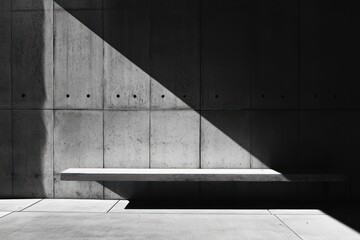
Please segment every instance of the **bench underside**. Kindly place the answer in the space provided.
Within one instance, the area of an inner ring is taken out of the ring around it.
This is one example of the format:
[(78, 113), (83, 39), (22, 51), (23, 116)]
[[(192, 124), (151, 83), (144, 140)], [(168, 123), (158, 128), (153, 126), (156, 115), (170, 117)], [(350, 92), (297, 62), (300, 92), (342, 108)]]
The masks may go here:
[(347, 180), (345, 174), (283, 174), (271, 169), (145, 169), (123, 168), (71, 168), (61, 172), (61, 180), (72, 181), (158, 181), (162, 182), (181, 181), (201, 182), (214, 181), (216, 182), (221, 181), (261, 182), (338, 182)]

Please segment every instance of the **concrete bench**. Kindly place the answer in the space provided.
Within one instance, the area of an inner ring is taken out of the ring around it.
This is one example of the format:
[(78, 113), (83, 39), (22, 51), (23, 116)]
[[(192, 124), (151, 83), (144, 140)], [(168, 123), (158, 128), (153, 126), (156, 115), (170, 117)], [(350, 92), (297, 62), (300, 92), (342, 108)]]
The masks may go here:
[(163, 182), (170, 181), (231, 181), (254, 182), (338, 182), (346, 180), (346, 176), (341, 174), (283, 174), (271, 169), (145, 169), (123, 168), (71, 168), (61, 172), (61, 180), (72, 181), (159, 181)]

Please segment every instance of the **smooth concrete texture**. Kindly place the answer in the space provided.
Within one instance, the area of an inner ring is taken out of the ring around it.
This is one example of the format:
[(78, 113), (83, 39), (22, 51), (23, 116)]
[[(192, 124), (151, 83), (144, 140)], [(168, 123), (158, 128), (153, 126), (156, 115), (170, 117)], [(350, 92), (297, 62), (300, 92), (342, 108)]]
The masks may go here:
[(6, 4), (7, 1), (1, 1), (0, 6), (0, 77), (1, 75), (0, 82), (0, 109), (11, 109), (11, 21), (11, 13), (8, 8)]
[(149, 109), (150, 105), (150, 76), (140, 68), (133, 63), (111, 46), (105, 43), (104, 52), (104, 68), (105, 90), (105, 108), (116, 109)]
[(117, 202), (117, 200), (99, 200), (77, 199), (45, 199), (40, 202), (24, 210), (28, 212), (76, 212), (99, 213), (105, 213), (114, 206)]
[[(55, 4), (54, 15), (54, 62), (55, 66), (54, 77), (55, 108), (78, 109), (99, 109), (103, 107), (103, 45), (102, 34), (98, 36), (93, 31), (102, 33), (102, 11), (100, 10), (73, 10), (73, 12), (68, 12), (62, 9), (59, 5)], [(91, 30), (78, 21), (72, 14), (75, 14), (82, 18), (87, 19), (95, 30)]]
[(14, 213), (4, 218), (0, 218), (0, 231), (5, 239), (37, 239), (46, 236), (52, 239), (87, 239), (91, 238), (112, 239), (116, 238), (131, 239), (228, 239), (240, 238), (249, 239), (281, 239), (288, 240), (295, 239), (300, 239), (289, 229), (274, 216), (270, 215), (205, 215), (201, 214), (197, 215), (193, 214), (126, 214), (116, 213), (102, 214), (94, 213), (90, 214), (84, 213), (51, 213), (24, 212), (20, 213)]
[[(250, 59), (251, 40), (250, 29), (251, 16), (250, 7), (251, 1), (243, 1), (229, 0), (225, 1), (211, 0), (202, 1), (201, 26), (201, 47), (202, 67), (201, 90), (201, 108), (206, 110), (213, 109), (233, 110), (236, 109), (250, 108), (251, 84), (250, 73), (249, 69), (250, 65), (249, 59)], [(236, 26), (232, 23), (236, 22)]]
[(327, 215), (278, 215), (278, 218), (297, 233), (302, 239), (311, 240), (318, 240), (323, 239), (332, 240), (336, 240), (340, 239), (345, 240), (359, 240), (360, 236), (358, 232), (354, 230), (337, 220)]
[(44, 108), (51, 109), (53, 106), (53, 17), (53, 12), (49, 10), (41, 10), (37, 11), (16, 11), (12, 12), (12, 71), (12, 99), (14, 108)]
[(12, 197), (12, 167), (13, 165), (12, 158), (12, 111), (0, 110), (0, 168), (0, 197)]
[(17, 197), (53, 197), (53, 114), (53, 110), (40, 110), (36, 111), (32, 110), (15, 110), (13, 113), (13, 195)]
[(149, 111), (104, 111), (104, 168), (149, 168), (149, 146), (150, 142), (149, 135), (150, 131), (149, 126)]
[(5, 216), (11, 213), (12, 212), (4, 212), (0, 211), (0, 218)]
[[(156, 0), (151, 2), (150, 8), (151, 10), (151, 36), (150, 40), (151, 56), (150, 60), (151, 90), (151, 107), (154, 109), (180, 109), (189, 108), (198, 109), (200, 101), (200, 60), (199, 41), (200, 43), (199, 1), (185, 0), (176, 0), (170, 1)], [(177, 95), (169, 94), (165, 89)]]
[(150, 138), (150, 164), (151, 168), (199, 168), (199, 164), (200, 124), (200, 116), (193, 110), (175, 110), (173, 111), (153, 111), (150, 113), (151, 117), (151, 122), (150, 129), (151, 133)]
[(0, 199), (0, 211), (3, 212), (8, 212), (21, 211), (26, 208), (42, 200), (40, 199)]
[(245, 111), (208, 111), (202, 112), (201, 123), (201, 168), (223, 168), (227, 169), (238, 168), (250, 168), (250, 153), (248, 150), (250, 146), (250, 113)]
[(281, 0), (273, 1), (255, 0), (250, 2), (252, 3), (252, 23), (253, 38), (251, 59), (252, 65), (251, 69), (252, 83), (252, 107), (256, 109), (278, 109), (289, 108), (293, 109), (298, 107), (298, 20), (298, 0)]
[(54, 141), (54, 178), (55, 198), (103, 198), (103, 188), (99, 183), (93, 182), (65, 182), (60, 180), (60, 172), (70, 167), (92, 167), (103, 168), (103, 111), (65, 111), (59, 110), (55, 112)]

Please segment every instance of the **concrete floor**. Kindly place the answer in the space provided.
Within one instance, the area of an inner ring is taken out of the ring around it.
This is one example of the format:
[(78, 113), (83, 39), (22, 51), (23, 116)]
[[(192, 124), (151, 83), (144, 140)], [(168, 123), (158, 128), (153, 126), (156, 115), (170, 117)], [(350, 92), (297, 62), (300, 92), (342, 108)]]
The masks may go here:
[[(353, 240), (360, 239), (360, 234), (356, 231), (318, 209), (248, 209), (244, 210), (236, 209), (168, 209), (126, 209), (127, 201), (123, 200), (82, 200), (60, 199), (31, 199), (23, 200), (0, 200), (0, 239), (22, 239), (113, 239), (117, 238), (126, 239), (241, 239), (282, 239), (286, 240), (297, 239), (349, 239)], [(359, 214), (356, 220), (360, 220)]]

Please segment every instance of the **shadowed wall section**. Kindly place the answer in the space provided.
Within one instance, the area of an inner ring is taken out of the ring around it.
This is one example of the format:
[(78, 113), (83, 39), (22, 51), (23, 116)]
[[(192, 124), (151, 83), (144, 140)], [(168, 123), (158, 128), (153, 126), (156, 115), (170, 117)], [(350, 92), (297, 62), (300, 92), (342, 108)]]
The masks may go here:
[[(358, 145), (359, 91), (356, 67), (358, 49), (354, 32), (357, 20), (352, 6), (334, 1), (286, 0), (224, 0), (85, 0), (81, 1), (59, 0), (42, 0), (1, 2), (0, 31), (1, 37), (0, 54), (0, 116), (1, 196), (8, 197), (105, 198), (156, 199), (221, 199), (245, 201), (256, 200), (307, 202), (359, 197), (356, 170), (359, 166)], [(348, 175), (350, 182), (344, 184), (254, 183), (126, 183), (61, 182), (59, 172), (71, 167), (178, 168), (271, 168), (284, 173), (321, 173), (342, 172)]]

